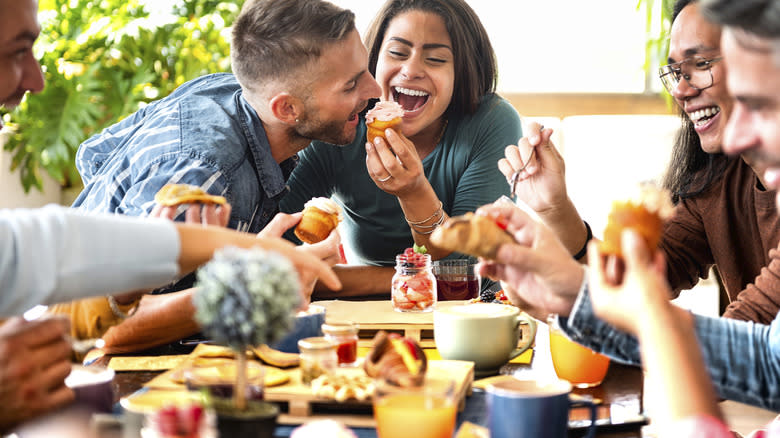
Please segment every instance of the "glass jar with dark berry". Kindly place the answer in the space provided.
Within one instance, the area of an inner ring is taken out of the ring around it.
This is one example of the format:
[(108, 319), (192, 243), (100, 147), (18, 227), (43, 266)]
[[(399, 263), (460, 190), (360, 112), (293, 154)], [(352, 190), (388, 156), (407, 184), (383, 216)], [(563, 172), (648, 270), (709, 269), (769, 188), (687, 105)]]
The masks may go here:
[(347, 367), (354, 366), (357, 362), (358, 327), (353, 321), (345, 321), (343, 322), (334, 322), (323, 324), (321, 327), (325, 338), (330, 340), (338, 346), (336, 348), (339, 367)]
[(401, 312), (431, 312), (436, 304), (436, 280), (432, 272), (430, 255), (415, 252), (409, 247), (404, 253), (396, 256), (396, 272), (392, 278), (391, 289), (391, 299), (394, 310)]

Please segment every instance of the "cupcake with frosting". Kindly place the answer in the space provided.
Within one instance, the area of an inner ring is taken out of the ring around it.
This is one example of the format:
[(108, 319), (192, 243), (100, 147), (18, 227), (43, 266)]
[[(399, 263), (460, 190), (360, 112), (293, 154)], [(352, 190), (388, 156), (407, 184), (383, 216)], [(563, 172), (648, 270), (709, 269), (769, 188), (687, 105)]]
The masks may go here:
[(319, 242), (327, 238), (330, 233), (337, 227), (342, 218), (341, 208), (332, 199), (321, 197), (316, 197), (308, 201), (304, 206), (302, 218), (294, 231), (295, 235), (303, 242), (311, 244)]
[(365, 117), (367, 130), (367, 141), (373, 143), (375, 137), (380, 137), (385, 138), (385, 130), (389, 128), (398, 131), (404, 114), (404, 110), (401, 105), (394, 101), (378, 101), (372, 109), (367, 112)]

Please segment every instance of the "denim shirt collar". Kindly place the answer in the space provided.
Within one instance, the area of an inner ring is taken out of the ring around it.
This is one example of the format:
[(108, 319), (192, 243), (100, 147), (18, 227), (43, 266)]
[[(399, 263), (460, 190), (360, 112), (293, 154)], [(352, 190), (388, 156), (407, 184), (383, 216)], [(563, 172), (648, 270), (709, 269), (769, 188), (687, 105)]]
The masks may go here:
[(298, 159), (297, 155), (290, 158), (279, 164), (274, 160), (262, 122), (255, 111), (243, 96), (240, 89), (234, 96), (238, 113), (238, 117), (251, 151), (254, 166), (256, 170), (260, 185), (268, 199), (279, 200), (289, 191), (286, 182), (297, 163)]

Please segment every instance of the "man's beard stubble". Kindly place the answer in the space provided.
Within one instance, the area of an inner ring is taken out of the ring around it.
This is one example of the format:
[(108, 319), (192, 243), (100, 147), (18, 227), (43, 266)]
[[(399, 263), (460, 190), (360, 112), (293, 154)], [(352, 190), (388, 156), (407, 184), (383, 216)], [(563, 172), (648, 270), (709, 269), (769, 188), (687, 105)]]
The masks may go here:
[(321, 141), (337, 145), (345, 145), (350, 143), (354, 140), (355, 132), (350, 135), (345, 135), (343, 131), (345, 124), (344, 122), (334, 121), (323, 122), (317, 119), (312, 119), (302, 118), (292, 129), (292, 134), (297, 137), (312, 140)]

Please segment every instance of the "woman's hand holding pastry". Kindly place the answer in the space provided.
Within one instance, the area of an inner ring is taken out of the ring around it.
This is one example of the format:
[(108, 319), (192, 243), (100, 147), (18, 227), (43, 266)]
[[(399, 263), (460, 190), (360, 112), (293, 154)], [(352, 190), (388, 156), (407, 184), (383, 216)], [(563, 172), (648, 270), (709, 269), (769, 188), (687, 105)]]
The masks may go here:
[(617, 276), (611, 267), (618, 256), (613, 255), (605, 256), (599, 252), (599, 245), (596, 241), (589, 244), (588, 251), (590, 270), (590, 292), (593, 309), (598, 317), (620, 329), (637, 335), (644, 316), (651, 318), (655, 312), (667, 311), (667, 307), (672, 305), (668, 300), (671, 295), (665, 273), (665, 263), (662, 253), (657, 250), (651, 251), (641, 237), (633, 229), (627, 228), (622, 232), (621, 243), (623, 258), (620, 262), (623, 268)]
[(378, 187), (388, 193), (401, 197), (407, 194), (418, 192), (421, 186), (427, 182), (421, 160), (414, 145), (410, 140), (390, 128), (385, 133), (386, 139), (376, 138), (373, 143), (367, 143), (366, 149), (367, 153), (366, 164), (368, 172)]
[(514, 187), (515, 195), (535, 211), (542, 212), (563, 204), (567, 201), (567, 195), (565, 183), (565, 165), (562, 157), (550, 140), (553, 130), (549, 128), (543, 129), (537, 122), (532, 122), (525, 126), (526, 135), (518, 141), (518, 145), (508, 145), (505, 150), (505, 157), (499, 160), (498, 165), (499, 169), (505, 176), (509, 184)]

